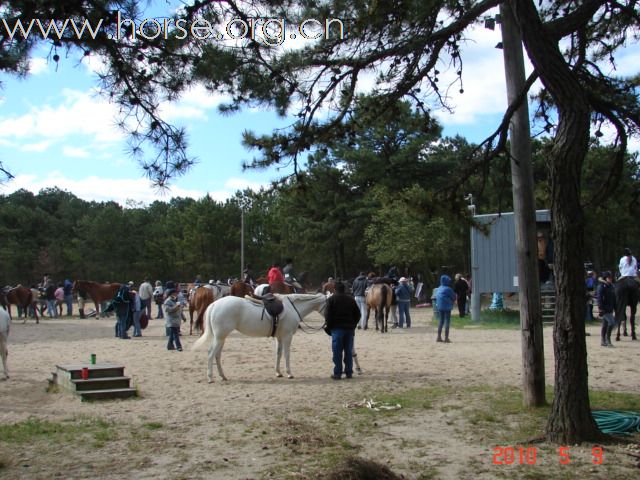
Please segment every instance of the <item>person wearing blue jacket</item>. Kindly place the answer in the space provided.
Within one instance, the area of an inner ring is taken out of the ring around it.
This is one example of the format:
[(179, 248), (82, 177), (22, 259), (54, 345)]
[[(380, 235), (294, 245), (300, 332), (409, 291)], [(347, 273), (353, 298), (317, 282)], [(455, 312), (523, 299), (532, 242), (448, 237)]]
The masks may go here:
[(438, 335), (437, 342), (444, 342), (441, 336), (443, 325), (445, 329), (445, 343), (451, 343), (449, 337), (449, 333), (451, 313), (456, 297), (454, 290), (450, 287), (451, 283), (451, 278), (445, 274), (440, 277), (440, 287), (438, 287), (436, 294), (436, 306), (439, 313)]

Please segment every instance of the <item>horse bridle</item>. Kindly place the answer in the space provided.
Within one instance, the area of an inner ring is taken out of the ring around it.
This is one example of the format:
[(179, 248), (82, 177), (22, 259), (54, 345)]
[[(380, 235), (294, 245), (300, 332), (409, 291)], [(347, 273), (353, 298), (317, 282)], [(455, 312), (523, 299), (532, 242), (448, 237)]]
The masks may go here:
[[(288, 296), (287, 299), (297, 314), (300, 320), (299, 322), (300, 328), (303, 332), (308, 333), (316, 333), (324, 328), (324, 323), (321, 327), (316, 328), (307, 324), (304, 320), (300, 313), (291, 299)], [(327, 298), (325, 297), (324, 305), (322, 307), (318, 312), (322, 315), (327, 306)], [(303, 324), (307, 330), (302, 327)]]

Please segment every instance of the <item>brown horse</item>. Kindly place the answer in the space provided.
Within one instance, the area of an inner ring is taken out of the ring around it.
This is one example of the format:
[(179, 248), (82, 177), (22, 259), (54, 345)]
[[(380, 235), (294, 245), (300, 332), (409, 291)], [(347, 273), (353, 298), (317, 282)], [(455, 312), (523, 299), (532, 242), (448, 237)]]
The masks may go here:
[(375, 310), (376, 330), (379, 330), (378, 325), (380, 322), (380, 330), (382, 334), (388, 331), (387, 325), (393, 297), (392, 288), (384, 283), (373, 284), (367, 292), (366, 297), (367, 309), (367, 323), (371, 309)]
[[(269, 293), (286, 294), (290, 294), (294, 293), (294, 287), (284, 282), (278, 281), (269, 284)], [(305, 293), (303, 292), (297, 292), (300, 293)]]
[[(203, 322), (204, 314), (208, 306), (216, 300), (216, 295), (214, 289), (207, 286), (201, 286), (203, 287), (196, 288), (190, 296), (189, 301), (190, 331), (190, 335), (193, 335), (194, 322), (197, 330), (202, 334), (204, 330), (204, 324)], [(196, 312), (196, 316), (195, 323), (193, 316), (194, 312)]]
[(37, 311), (37, 298), (34, 298), (32, 289), (19, 285), (3, 292), (4, 299), (0, 303), (4, 304), (11, 319), (11, 304), (15, 305), (22, 309), (24, 314), (24, 323), (26, 323), (29, 311), (29, 307), (32, 307), (35, 317), (37, 323), (39, 323), (39, 319)]
[(336, 292), (335, 286), (335, 282), (331, 281), (328, 281), (323, 283), (321, 287), (320, 292), (326, 295), (332, 295)]
[(115, 295), (118, 291), (121, 285), (120, 283), (100, 283), (91, 281), (75, 280), (73, 286), (73, 292), (81, 290), (87, 293), (94, 302), (97, 316), (101, 313), (100, 305), (101, 303), (113, 299)]
[(243, 298), (247, 295), (251, 296), (254, 292), (253, 287), (249, 284), (243, 281), (235, 281), (231, 286), (230, 295)]

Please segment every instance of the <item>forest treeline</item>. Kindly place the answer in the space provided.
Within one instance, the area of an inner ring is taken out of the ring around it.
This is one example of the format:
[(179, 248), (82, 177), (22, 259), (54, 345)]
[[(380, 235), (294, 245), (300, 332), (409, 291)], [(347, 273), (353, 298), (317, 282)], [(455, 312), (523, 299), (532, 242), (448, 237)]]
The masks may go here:
[[(461, 159), (472, 146), (460, 138), (443, 140), (427, 154), (403, 146), (403, 154), (388, 156), (385, 162), (362, 152), (379, 148), (362, 142), (359, 149), (321, 148), (309, 159), (308, 170), (299, 178), (268, 190), (239, 192), (222, 203), (208, 196), (199, 199), (181, 198), (154, 202), (148, 206), (86, 201), (58, 188), (41, 190), (37, 195), (23, 189), (0, 197), (0, 282), (4, 285), (35, 284), (48, 272), (57, 281), (65, 278), (104, 281), (140, 281), (144, 278), (191, 282), (198, 273), (205, 280), (240, 276), (241, 269), (241, 212), (244, 207), (245, 263), (251, 263), (255, 274), (265, 273), (271, 263), (293, 256), (297, 273), (306, 271), (315, 286), (328, 276), (353, 277), (362, 269), (384, 273), (390, 264), (396, 264), (403, 274), (423, 274), (429, 284), (443, 270), (449, 273), (469, 272), (469, 218), (465, 194), (473, 192), (477, 214), (511, 211), (510, 179), (507, 160), (501, 169), (498, 165), (489, 176), (473, 175), (451, 196), (446, 187), (463, 167)], [(637, 156), (628, 157), (617, 193), (598, 205), (588, 203), (607, 177), (610, 152), (606, 147), (593, 147), (582, 176), (585, 210), (588, 219), (587, 252), (596, 269), (614, 268), (624, 246), (640, 251), (639, 197), (640, 191)], [(534, 143), (537, 209), (549, 208), (543, 142)], [(339, 154), (341, 161), (331, 160)]]

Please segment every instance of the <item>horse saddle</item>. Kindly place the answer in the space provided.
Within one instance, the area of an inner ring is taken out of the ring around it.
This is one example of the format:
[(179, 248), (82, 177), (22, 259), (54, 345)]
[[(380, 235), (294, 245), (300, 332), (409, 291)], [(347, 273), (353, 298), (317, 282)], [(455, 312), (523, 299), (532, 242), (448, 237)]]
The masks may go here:
[(262, 303), (263, 307), (263, 317), (265, 310), (272, 319), (272, 330), (270, 336), (274, 335), (277, 328), (279, 315), (284, 311), (284, 303), (273, 294), (269, 293), (261, 296), (255, 295), (252, 297), (248, 295), (244, 297), (251, 300), (255, 303)]

